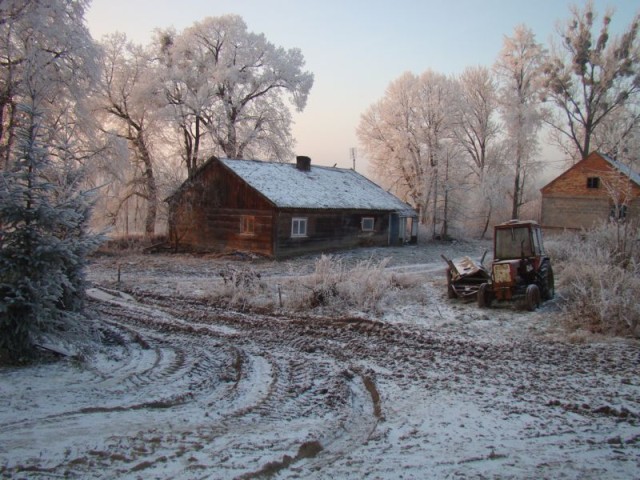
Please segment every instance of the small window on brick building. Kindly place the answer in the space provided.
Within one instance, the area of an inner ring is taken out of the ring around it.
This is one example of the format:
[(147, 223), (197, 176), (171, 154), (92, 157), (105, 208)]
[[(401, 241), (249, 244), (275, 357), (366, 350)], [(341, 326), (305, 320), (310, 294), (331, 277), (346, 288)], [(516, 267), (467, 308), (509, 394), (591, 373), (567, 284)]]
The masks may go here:
[(595, 189), (599, 188), (600, 184), (600, 180), (599, 177), (588, 177), (587, 180), (587, 188), (590, 189)]
[(610, 218), (615, 221), (619, 221), (622, 222), (626, 219), (627, 215), (627, 205), (618, 205), (612, 204), (610, 210)]
[(255, 235), (255, 216), (251, 216), (243, 215), (241, 218), (240, 233), (243, 235)]

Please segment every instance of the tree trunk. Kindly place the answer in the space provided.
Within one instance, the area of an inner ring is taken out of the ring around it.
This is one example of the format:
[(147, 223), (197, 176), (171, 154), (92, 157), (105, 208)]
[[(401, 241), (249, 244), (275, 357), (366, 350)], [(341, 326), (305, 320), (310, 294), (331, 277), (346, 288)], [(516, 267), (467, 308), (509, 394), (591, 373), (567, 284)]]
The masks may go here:
[(228, 124), (227, 137), (226, 143), (222, 146), (224, 152), (228, 158), (233, 159), (238, 158), (237, 145), (237, 133), (235, 123), (237, 114), (233, 108), (228, 114), (228, 118), (227, 120)]
[(443, 220), (441, 232), (441, 236), (444, 241), (448, 238), (448, 193), (449, 171), (449, 156), (448, 152), (446, 156), (445, 167), (445, 171), (443, 211)]
[(153, 170), (153, 166), (151, 156), (143, 137), (142, 131), (139, 131), (135, 141), (139, 154), (141, 160), (144, 166), (143, 175), (145, 184), (147, 205), (145, 220), (145, 237), (150, 238), (155, 234), (155, 228), (157, 213), (157, 198), (158, 192)]
[(517, 142), (516, 158), (516, 162), (514, 184), (513, 197), (512, 210), (511, 219), (518, 219), (519, 215), (519, 209), (521, 193), (520, 182), (522, 149), (520, 139)]
[(437, 178), (438, 172), (437, 167), (434, 167), (434, 176), (433, 199), (433, 219), (432, 234), (432, 238), (435, 239), (437, 235), (436, 232), (437, 217), (438, 183), (438, 176)]
[(489, 210), (487, 213), (487, 215), (483, 230), (483, 231), (480, 238), (484, 240), (486, 233), (487, 233), (491, 218), (492, 214), (492, 206), (490, 202), (489, 203)]

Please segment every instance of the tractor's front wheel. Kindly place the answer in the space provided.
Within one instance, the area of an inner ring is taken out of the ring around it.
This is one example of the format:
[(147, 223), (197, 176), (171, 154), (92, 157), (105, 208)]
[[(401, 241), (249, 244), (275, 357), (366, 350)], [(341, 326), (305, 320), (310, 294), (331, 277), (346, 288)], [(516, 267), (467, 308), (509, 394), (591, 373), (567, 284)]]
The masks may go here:
[(527, 287), (525, 297), (526, 306), (529, 311), (534, 311), (540, 306), (541, 300), (540, 289), (536, 284), (532, 284)]
[(493, 299), (489, 284), (488, 283), (484, 283), (480, 285), (477, 295), (477, 303), (479, 308), (489, 308), (491, 305)]

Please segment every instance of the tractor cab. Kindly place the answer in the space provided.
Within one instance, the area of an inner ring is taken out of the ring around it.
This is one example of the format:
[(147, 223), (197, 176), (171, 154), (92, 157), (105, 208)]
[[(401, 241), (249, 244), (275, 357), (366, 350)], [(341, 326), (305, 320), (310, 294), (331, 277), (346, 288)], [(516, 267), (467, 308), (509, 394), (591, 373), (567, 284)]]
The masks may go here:
[(553, 297), (554, 291), (554, 283), (550, 260), (544, 250), (541, 229), (537, 222), (512, 220), (495, 226), (494, 233), (494, 256), (490, 271), (490, 280), (480, 286), (477, 297), (479, 306), (484, 307), (490, 306), (493, 300), (511, 300), (519, 296), (524, 297), (527, 308), (532, 311), (539, 305), (542, 299), (549, 299)]
[(541, 232), (539, 225), (535, 222), (531, 221), (522, 222), (516, 221), (512, 221), (496, 226), (494, 232), (494, 260), (498, 261), (518, 259), (533, 257), (540, 257), (544, 255)]

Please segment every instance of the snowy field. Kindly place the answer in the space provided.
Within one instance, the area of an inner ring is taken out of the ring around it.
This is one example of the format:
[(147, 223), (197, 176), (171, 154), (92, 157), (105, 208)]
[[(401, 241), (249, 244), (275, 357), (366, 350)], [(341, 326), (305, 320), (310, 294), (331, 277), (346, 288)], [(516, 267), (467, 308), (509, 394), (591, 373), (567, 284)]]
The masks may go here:
[(390, 293), (380, 313), (317, 311), (302, 314), (228, 311), (211, 304), (212, 292), (221, 287), (220, 270), (232, 266), (252, 267), (273, 289), (284, 279), (312, 273), (313, 256), (282, 262), (174, 255), (101, 256), (93, 260), (89, 273), (92, 284), (89, 312), (102, 322), (106, 346), (85, 363), (68, 360), (18, 369), (0, 368), (0, 474), (3, 478), (248, 479), (253, 478), (488, 479), (640, 479), (640, 345), (637, 341), (566, 334), (560, 324), (560, 313), (553, 300), (532, 314), (509, 306), (480, 311), (475, 304), (446, 299), (443, 253), (449, 257), (464, 255), (480, 256), (487, 244), (432, 244), (386, 249), (367, 249), (338, 254), (346, 263), (368, 258), (392, 257), (388, 268), (418, 280), (413, 286)]

